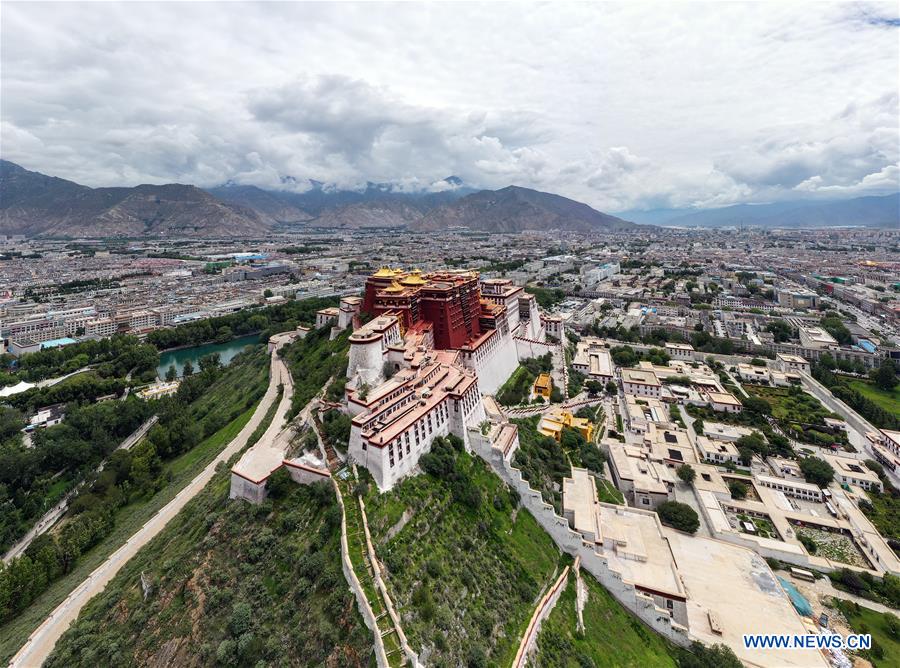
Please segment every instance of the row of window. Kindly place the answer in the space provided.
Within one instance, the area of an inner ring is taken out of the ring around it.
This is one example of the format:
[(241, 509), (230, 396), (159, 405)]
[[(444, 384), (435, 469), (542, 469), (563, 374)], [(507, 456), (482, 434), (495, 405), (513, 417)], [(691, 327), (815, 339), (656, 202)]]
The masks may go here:
[(436, 408), (428, 413), (425, 418), (417, 421), (398, 438), (396, 450), (394, 441), (388, 444), (389, 467), (393, 468), (395, 464), (395, 451), (397, 456), (397, 461), (402, 461), (405, 455), (410, 456), (413, 445), (418, 448), (426, 442), (430, 442), (433, 432), (438, 430), (449, 420), (449, 413), (446, 402), (440, 402)]

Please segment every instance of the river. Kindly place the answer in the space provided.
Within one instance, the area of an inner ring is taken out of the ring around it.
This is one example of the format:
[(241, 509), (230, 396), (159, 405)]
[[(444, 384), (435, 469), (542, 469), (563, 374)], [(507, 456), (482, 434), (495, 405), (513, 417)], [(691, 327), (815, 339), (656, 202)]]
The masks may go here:
[(189, 359), (195, 371), (199, 370), (199, 358), (211, 353), (218, 353), (222, 364), (227, 366), (235, 356), (249, 346), (259, 342), (260, 337), (256, 334), (246, 336), (237, 338), (225, 343), (213, 343), (167, 351), (160, 353), (160, 362), (157, 368), (158, 377), (164, 378), (169, 367), (174, 364), (180, 378), (184, 365)]

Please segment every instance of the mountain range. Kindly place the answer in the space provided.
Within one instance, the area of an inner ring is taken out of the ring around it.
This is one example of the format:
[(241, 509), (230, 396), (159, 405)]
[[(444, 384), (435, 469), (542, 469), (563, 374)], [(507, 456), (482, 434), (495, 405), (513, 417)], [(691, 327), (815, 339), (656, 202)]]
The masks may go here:
[(800, 201), (755, 205), (744, 204), (709, 210), (685, 209), (631, 210), (616, 217), (559, 195), (513, 186), (495, 190), (476, 190), (452, 175), (436, 188), (408, 191), (390, 184), (369, 182), (360, 190), (341, 190), (313, 180), (303, 185), (290, 177), (283, 178), (284, 189), (272, 190), (230, 182), (208, 189), (179, 184), (92, 188), (29, 170), (0, 159), (0, 233), (52, 237), (256, 237), (285, 228), (405, 228), (416, 231), (435, 231), (456, 227), (498, 233), (513, 233), (530, 230), (554, 230), (588, 232), (626, 232), (640, 229), (638, 224), (683, 227), (754, 226), (777, 227), (810, 227), (847, 226), (896, 227), (900, 224), (900, 194), (833, 201)]
[(518, 232), (527, 230), (624, 231), (636, 229), (638, 225), (595, 210), (586, 205), (560, 196), (514, 186), (495, 191), (467, 188), (458, 177), (448, 177), (438, 190), (405, 191), (388, 184), (368, 183), (363, 190), (338, 190), (313, 181), (304, 192), (262, 189), (255, 186), (228, 183), (206, 190), (190, 185), (176, 184), (127, 187), (92, 188), (22, 168), (12, 162), (0, 160), (0, 233), (58, 237), (255, 237), (283, 227), (352, 228), (404, 227), (413, 230), (439, 230), (454, 226), (493, 232)]
[(681, 227), (758, 226), (772, 228), (778, 227), (785, 228), (832, 227), (838, 226), (900, 227), (900, 192), (891, 195), (859, 197), (847, 200), (821, 201), (791, 201), (766, 204), (743, 204), (713, 209), (662, 209), (647, 211), (628, 211), (621, 214), (639, 223)]
[(221, 201), (205, 191), (190, 185), (175, 184), (126, 187), (90, 188), (70, 181), (30, 171), (8, 161), (0, 161), (0, 233), (57, 237), (178, 237), (251, 236), (263, 234), (269, 229), (262, 217), (251, 208)]

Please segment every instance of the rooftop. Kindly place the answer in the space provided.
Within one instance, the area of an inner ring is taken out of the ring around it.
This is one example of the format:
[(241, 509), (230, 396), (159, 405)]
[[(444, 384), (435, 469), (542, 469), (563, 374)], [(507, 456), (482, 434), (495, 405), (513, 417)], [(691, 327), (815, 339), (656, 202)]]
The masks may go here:
[(626, 383), (639, 384), (651, 386), (660, 386), (660, 383), (656, 375), (653, 371), (634, 369), (624, 369), (622, 372), (622, 380)]

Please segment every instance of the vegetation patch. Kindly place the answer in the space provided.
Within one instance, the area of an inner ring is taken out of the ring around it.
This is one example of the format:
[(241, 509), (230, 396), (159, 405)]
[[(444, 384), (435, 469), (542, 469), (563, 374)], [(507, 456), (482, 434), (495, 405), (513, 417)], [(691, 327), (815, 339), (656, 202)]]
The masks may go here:
[(241, 355), (226, 369), (210, 369), (183, 382), (178, 395), (158, 401), (159, 423), (130, 451), (116, 451), (101, 475), (83, 489), (71, 504), (69, 513), (53, 531), (36, 539), (23, 556), (0, 568), (0, 616), (4, 621), (0, 631), (0, 661), (8, 659), (24, 642), (27, 637), (74, 588), (173, 497), (236, 436), (253, 414), (253, 409), (267, 384), (267, 354), (259, 347)]
[(552, 371), (553, 366), (551, 354), (547, 353), (543, 356), (525, 359), (521, 361), (520, 365), (498, 391), (496, 395), (497, 401), (504, 405), (510, 406), (528, 403), (534, 382), (540, 373), (548, 373)]
[(512, 421), (518, 426), (519, 440), (520, 444), (515, 453), (513, 462), (533, 489), (540, 491), (544, 500), (555, 508), (557, 513), (562, 514), (562, 504), (561, 491), (563, 478), (571, 474), (571, 466), (561, 445), (552, 438), (541, 434), (537, 431), (538, 417), (526, 418)]
[(543, 622), (537, 640), (537, 651), (532, 664), (536, 668), (581, 668), (587, 666), (594, 668), (634, 668), (673, 667), (677, 665), (675, 648), (629, 613), (583, 568), (581, 573), (588, 595), (583, 612), (584, 630), (578, 631), (576, 604), (576, 576), (570, 572), (568, 584), (548, 618)]
[(866, 659), (876, 668), (900, 665), (900, 621), (895, 613), (881, 613), (862, 606), (856, 603), (833, 598), (831, 604), (844, 616), (854, 633), (871, 634), (872, 638), (872, 648), (858, 653)]
[[(229, 473), (223, 470), (173, 521), (125, 566), (104, 591), (87, 604), (78, 621), (62, 636), (46, 666), (147, 665), (193, 665), (252, 666), (262, 662), (267, 665), (325, 665), (362, 666), (370, 664), (372, 639), (357, 610), (356, 603), (343, 578), (340, 560), (340, 511), (330, 483), (291, 487), (286, 497), (254, 506), (242, 501), (228, 501)], [(151, 587), (146, 597), (141, 582), (142, 574)]]
[(430, 473), (405, 479), (391, 491), (380, 495), (372, 486), (367, 490), (366, 503), (369, 524), (378, 557), (384, 565), (388, 589), (397, 606), (405, 632), (415, 650), (429, 666), (488, 665), (510, 665), (541, 590), (554, 574), (560, 555), (553, 542), (527, 511), (518, 506), (518, 497), (482, 461), (464, 452), (458, 439), (438, 439), (421, 463)]

